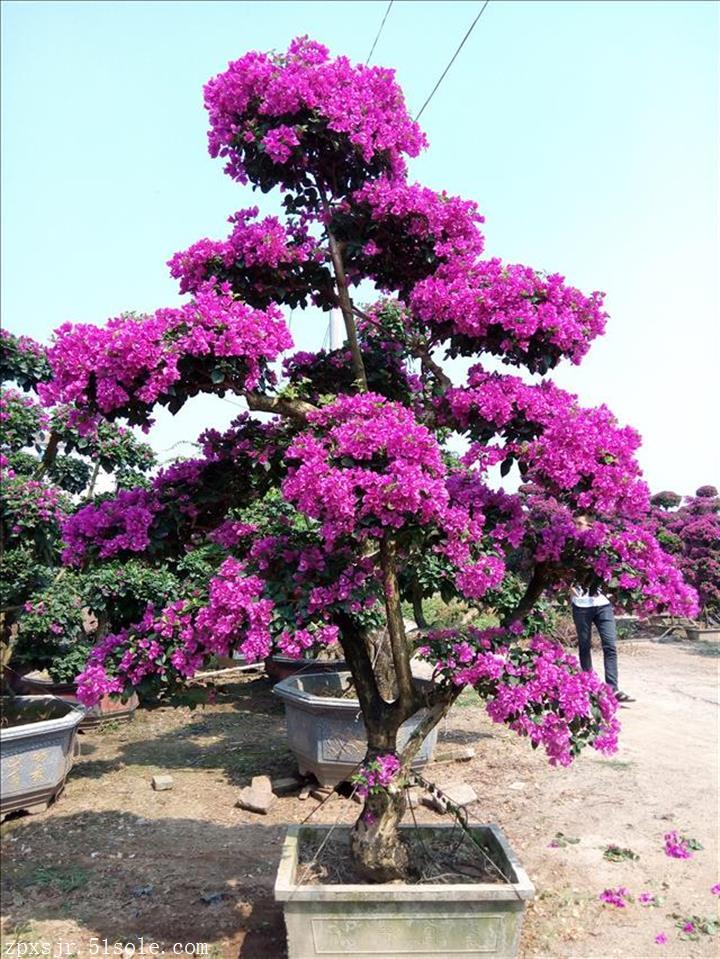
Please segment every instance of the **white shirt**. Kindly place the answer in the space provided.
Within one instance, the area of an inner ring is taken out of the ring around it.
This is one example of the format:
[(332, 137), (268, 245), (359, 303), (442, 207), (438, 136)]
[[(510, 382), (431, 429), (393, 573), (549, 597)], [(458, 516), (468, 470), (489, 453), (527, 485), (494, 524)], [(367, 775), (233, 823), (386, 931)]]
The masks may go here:
[(588, 592), (577, 587), (573, 587), (575, 594), (572, 599), (572, 605), (582, 608), (591, 608), (607, 605), (611, 602), (607, 597), (600, 593), (591, 596)]

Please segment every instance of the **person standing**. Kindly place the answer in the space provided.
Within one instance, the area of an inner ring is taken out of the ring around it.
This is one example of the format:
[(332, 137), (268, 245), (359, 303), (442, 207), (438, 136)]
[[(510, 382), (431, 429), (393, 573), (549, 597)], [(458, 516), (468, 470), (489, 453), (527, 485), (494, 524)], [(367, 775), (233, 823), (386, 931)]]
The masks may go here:
[[(593, 624), (597, 629), (601, 640), (604, 663), (605, 683), (611, 687), (620, 703), (634, 703), (635, 699), (618, 688), (617, 632), (613, 608), (608, 598), (598, 591), (590, 591), (578, 586), (573, 586), (571, 599), (573, 619), (578, 639), (579, 657), (582, 669), (589, 672), (593, 670), (591, 648)], [(585, 514), (576, 518), (576, 526), (580, 531), (590, 528), (590, 520)]]

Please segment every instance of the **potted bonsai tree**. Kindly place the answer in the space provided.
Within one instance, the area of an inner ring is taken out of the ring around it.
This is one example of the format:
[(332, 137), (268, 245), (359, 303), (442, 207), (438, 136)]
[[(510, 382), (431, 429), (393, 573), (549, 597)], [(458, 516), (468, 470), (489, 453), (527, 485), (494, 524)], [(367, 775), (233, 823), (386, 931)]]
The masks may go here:
[[(285, 904), (291, 955), (367, 955), (374, 929), (397, 949), (513, 955), (524, 898), (533, 892), (512, 852), (489, 826), (474, 836), (507, 880), (504, 885), (398, 887), (416, 878), (403, 819), (406, 777), (423, 742), (466, 686), (477, 690), (492, 717), (547, 751), (550, 762), (565, 766), (586, 746), (612, 752), (618, 733), (613, 692), (539, 632), (532, 612), (544, 594), (579, 578), (596, 582), (627, 608), (694, 613), (697, 596), (643, 523), (649, 496), (634, 455), (640, 437), (603, 407), (587, 409), (545, 375), (562, 360), (579, 363), (606, 323), (601, 293), (583, 294), (558, 275), (483, 257), (483, 219), (474, 203), (409, 181), (405, 162), (426, 147), (425, 135), (410, 117), (391, 70), (356, 65), (301, 37), (283, 54), (248, 53), (206, 85), (210, 151), (235, 181), (281, 197), (281, 214), (260, 217), (255, 206), (233, 214), (227, 240), (202, 239), (169, 261), (188, 301), (146, 317), (121, 316), (102, 326), (64, 325), (48, 351), (53, 377), (42, 389), (47, 401), (72, 404), (77, 428), (119, 418), (148, 427), (156, 404), (175, 411), (201, 391), (243, 397), (249, 410), (224, 433), (208, 429), (201, 441), (202, 455), (139, 489), (75, 512), (64, 525), (68, 561), (78, 564), (101, 558), (187, 556), (213, 542), (227, 552), (206, 588), (160, 608), (150, 606), (137, 624), (104, 638), (91, 654), (79, 686), (85, 703), (128, 688), (179, 688), (210, 654), (240, 649), (247, 657), (340, 643), (367, 731), (365, 758), (354, 779), (365, 806), (347, 838), (349, 855), (365, 885), (300, 888), (295, 871), (298, 831), (288, 837), (276, 891)], [(502, 612), (496, 627), (425, 631), (418, 645), (406, 635), (401, 603), (420, 599), (427, 574), (436, 590)], [(293, 344), (282, 308), (341, 309), (347, 338), (343, 349), (286, 357), (281, 378), (274, 364)], [(411, 659), (416, 653), (433, 663), (433, 681), (423, 689), (414, 681)], [(246, 512), (272, 494), (278, 505), (259, 531)], [(370, 306), (358, 305), (356, 289), (369, 280), (384, 296)], [(526, 492), (518, 496), (497, 484), (510, 470), (521, 475)], [(539, 376), (532, 381), (491, 368), (493, 359)], [(579, 510), (596, 518), (590, 530), (578, 531), (572, 518)], [(384, 624), (388, 641), (374, 647), (369, 637)], [(415, 717), (415, 730), (403, 740), (399, 730)], [(469, 373), (450, 361), (471, 358)], [(467, 441), (459, 458), (457, 437)]]
[(716, 486), (706, 485), (696, 490), (695, 495), (683, 498), (675, 493), (666, 490), (651, 497), (652, 508), (648, 523), (665, 550), (674, 556), (686, 580), (697, 591), (700, 607), (700, 621), (685, 628), (690, 640), (720, 641), (720, 498)]

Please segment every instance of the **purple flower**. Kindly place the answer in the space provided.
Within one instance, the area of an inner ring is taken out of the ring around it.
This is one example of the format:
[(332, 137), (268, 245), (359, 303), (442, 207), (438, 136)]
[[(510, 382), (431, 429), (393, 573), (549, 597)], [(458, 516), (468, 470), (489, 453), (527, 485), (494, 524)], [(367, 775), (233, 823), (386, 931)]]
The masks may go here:
[(601, 901), (617, 908), (625, 908), (626, 904), (626, 898), (630, 895), (629, 890), (625, 887), (619, 887), (616, 889), (605, 889), (598, 897)]
[(663, 932), (661, 932), (656, 935), (654, 940), (656, 944), (662, 945), (666, 944), (668, 940), (667, 935)]
[(691, 859), (693, 855), (689, 847), (688, 840), (684, 837), (680, 837), (676, 831), (672, 831), (664, 836), (665, 842), (665, 852), (668, 857), (680, 859)]

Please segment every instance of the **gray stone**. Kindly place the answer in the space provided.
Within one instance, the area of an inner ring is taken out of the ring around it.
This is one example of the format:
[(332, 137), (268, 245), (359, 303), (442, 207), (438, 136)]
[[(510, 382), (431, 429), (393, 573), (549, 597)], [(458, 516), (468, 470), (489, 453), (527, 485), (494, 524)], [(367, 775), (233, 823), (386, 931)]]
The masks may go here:
[(438, 748), (432, 763), (444, 763), (454, 761), (467, 761), (475, 757), (475, 748), (468, 746), (444, 746)]
[(272, 782), (269, 776), (265, 775), (251, 777), (251, 784), (252, 788), (267, 792), (273, 792)]
[(463, 807), (477, 801), (478, 797), (474, 790), (469, 784), (462, 782), (437, 785), (437, 790), (442, 795), (432, 794), (426, 794), (421, 798), (424, 804), (442, 813), (446, 811), (448, 802), (458, 807)]
[(301, 780), (293, 775), (289, 777), (279, 777), (272, 780), (271, 787), (273, 793), (277, 796), (289, 795), (301, 789), (303, 784)]
[(310, 793), (311, 797), (321, 802), (326, 800), (333, 795), (334, 791), (332, 788), (319, 786), (312, 789)]
[(156, 791), (160, 791), (171, 790), (174, 785), (173, 777), (169, 775), (155, 775), (152, 779), (152, 788)]
[(267, 776), (257, 776), (252, 778), (251, 785), (242, 789), (235, 806), (248, 811), (259, 814), (266, 815), (278, 800), (272, 789), (271, 779)]

